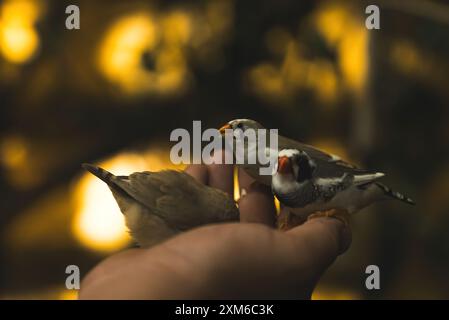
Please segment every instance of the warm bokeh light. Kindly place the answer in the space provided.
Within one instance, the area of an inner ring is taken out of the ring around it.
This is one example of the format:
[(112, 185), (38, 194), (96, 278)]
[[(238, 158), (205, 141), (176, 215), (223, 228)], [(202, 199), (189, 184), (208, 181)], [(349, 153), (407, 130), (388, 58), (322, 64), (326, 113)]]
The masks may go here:
[(59, 294), (58, 299), (59, 300), (77, 300), (78, 298), (78, 291), (76, 290), (64, 290)]
[[(282, 63), (278, 65), (271, 63), (262, 63), (252, 68), (248, 74), (248, 79), (253, 91), (258, 95), (269, 98), (276, 102), (283, 101), (288, 101), (298, 94), (300, 89), (313, 91), (317, 99), (324, 103), (331, 102), (336, 98), (338, 90), (338, 81), (336, 72), (334, 66), (329, 62), (323, 59), (309, 60), (302, 54), (299, 43), (290, 36), (275, 29), (267, 34), (267, 45), (271, 51), (278, 55), (284, 50)], [(276, 34), (282, 39), (274, 39)]]
[(0, 160), (3, 165), (8, 168), (16, 168), (20, 167), (24, 165), (26, 161), (28, 150), (27, 152), (27, 147), (25, 141), (21, 138), (16, 136), (12, 136), (4, 139), (0, 144)]
[(423, 62), (425, 61), (425, 58), (419, 55), (417, 48), (410, 43), (406, 41), (398, 41), (393, 47), (391, 51), (391, 57), (395, 66), (402, 71), (410, 73), (416, 72), (418, 70), (422, 69)]
[(313, 293), (311, 299), (314, 300), (356, 300), (360, 299), (360, 297), (357, 293), (344, 290), (340, 289), (340, 290), (335, 289), (331, 290), (327, 289), (316, 289)]
[(360, 23), (349, 28), (342, 40), (339, 46), (339, 61), (340, 67), (343, 73), (343, 77), (348, 87), (359, 93), (364, 87), (366, 82), (369, 56), (368, 49), (368, 34), (365, 27)]
[(358, 92), (364, 88), (368, 67), (368, 61), (369, 57), (368, 50), (368, 33), (363, 20), (360, 15), (352, 11), (350, 7), (342, 3), (335, 3), (337, 4), (325, 5), (316, 13), (315, 25), (317, 29), (328, 43), (331, 46), (336, 48), (338, 52), (338, 63), (342, 73), (343, 79), (348, 87)]
[[(107, 79), (121, 88), (124, 93), (132, 94), (151, 93), (161, 95), (182, 91), (187, 85), (188, 73), (186, 61), (180, 45), (189, 39), (190, 20), (187, 14), (180, 12), (169, 14), (164, 18), (158, 20), (150, 12), (138, 12), (118, 19), (107, 31), (105, 36), (100, 45), (98, 60), (100, 70)], [(144, 58), (146, 54), (151, 61), (151, 66), (145, 68)]]
[(177, 45), (182, 44), (186, 44), (190, 39), (192, 31), (192, 19), (190, 15), (184, 12), (180, 11), (173, 11), (175, 12), (168, 13), (161, 21), (164, 39), (168, 44)]
[(315, 15), (314, 19), (315, 25), (317, 29), (324, 37), (328, 42), (330, 44), (336, 46), (346, 31), (346, 23), (348, 18), (348, 14), (346, 8), (340, 4), (331, 4), (330, 6), (326, 6), (320, 9)]
[[(92, 175), (86, 175), (82, 180), (78, 186), (80, 207), (79, 208), (73, 225), (75, 234), (82, 243), (90, 248), (107, 251), (122, 247), (130, 240), (127, 235), (123, 217), (110, 191), (105, 184)], [(143, 169), (143, 163), (139, 157), (126, 155), (123, 155), (101, 164), (101, 166), (115, 174), (129, 174), (134, 171), (139, 171)]]
[(249, 70), (247, 78), (251, 89), (256, 95), (269, 99), (277, 104), (281, 102), (289, 102), (303, 90), (313, 92), (316, 99), (324, 105), (328, 105), (336, 101), (340, 88), (340, 82), (350, 90), (358, 94), (362, 93), (365, 86), (368, 70), (368, 35), (363, 20), (344, 3), (335, 3), (321, 7), (315, 14), (312, 25), (324, 39), (330, 47), (335, 48), (337, 55), (337, 64), (323, 58), (317, 58), (311, 59), (303, 49), (301, 41), (286, 29), (275, 27), (267, 32), (265, 42), (269, 51), (278, 59), (282, 59), (281, 63), (271, 62), (262, 62)]
[(41, 13), (41, 7), (40, 2), (33, 0), (10, 0), (4, 2), (0, 8), (0, 50), (4, 57), (10, 62), (19, 64), (28, 61), (36, 52), (39, 46), (39, 37), (34, 25)]
[(276, 196), (274, 197), (274, 201), (276, 212), (276, 214), (279, 215), (281, 211), (281, 206), (280, 202)]
[(239, 177), (238, 172), (238, 167), (236, 166), (234, 166), (233, 178), (234, 184), (234, 201), (236, 201), (237, 203), (241, 196), (240, 191)]
[(118, 84), (126, 91), (139, 91), (139, 83), (147, 77), (145, 72), (142, 68), (141, 62), (142, 54), (146, 51), (152, 50), (158, 41), (158, 35), (156, 24), (151, 14), (147, 13), (136, 13), (120, 19), (111, 26), (101, 44), (99, 54), (99, 65), (100, 69), (109, 80)]
[[(123, 247), (129, 243), (130, 239), (124, 222), (124, 218), (117, 205), (109, 189), (105, 183), (89, 173), (86, 173), (76, 185), (75, 200), (77, 208), (73, 223), (73, 231), (76, 237), (82, 244), (91, 249), (102, 251), (112, 251)], [(100, 163), (99, 166), (117, 175), (128, 175), (133, 172), (140, 171), (158, 171), (164, 169), (169, 169), (180, 168), (172, 165), (168, 158), (168, 153), (160, 150), (153, 150), (143, 154), (127, 153), (120, 154)]]
[(148, 94), (163, 97), (179, 96), (193, 85), (193, 75), (190, 65), (190, 59), (212, 69), (216, 69), (223, 65), (223, 60), (216, 57), (221, 57), (221, 48), (231, 29), (233, 14), (233, 8), (232, 1), (224, 0), (208, 1), (203, 8), (181, 7), (166, 11), (162, 10), (141, 10), (119, 17), (107, 30), (99, 46), (97, 61), (100, 72), (112, 83), (118, 86), (122, 92), (128, 95)]
[(280, 72), (276, 66), (268, 63), (261, 63), (260, 65), (256, 66), (249, 71), (248, 76), (249, 81), (253, 91), (257, 94), (261, 96), (273, 97), (277, 97), (285, 99), (288, 97), (284, 89), (284, 83)]
[(28, 142), (23, 137), (14, 135), (4, 136), (0, 141), (0, 164), (4, 169), (4, 171), (8, 180), (11, 185), (19, 189), (27, 189), (37, 185), (37, 184), (41, 182), (42, 177), (41, 172), (36, 172), (33, 161), (30, 159), (31, 155), (31, 148)]

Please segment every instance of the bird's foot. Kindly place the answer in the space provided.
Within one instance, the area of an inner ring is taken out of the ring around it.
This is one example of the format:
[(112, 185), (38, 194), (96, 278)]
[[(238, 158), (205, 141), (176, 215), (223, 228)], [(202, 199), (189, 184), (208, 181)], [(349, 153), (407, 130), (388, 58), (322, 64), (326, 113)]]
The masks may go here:
[(277, 219), (277, 228), (282, 231), (286, 231), (304, 223), (305, 219), (295, 214), (288, 210), (282, 210)]
[(324, 211), (318, 211), (308, 216), (308, 220), (321, 217), (328, 217), (335, 218), (343, 222), (346, 226), (349, 225), (350, 221), (350, 215), (348, 211), (344, 209), (336, 208)]

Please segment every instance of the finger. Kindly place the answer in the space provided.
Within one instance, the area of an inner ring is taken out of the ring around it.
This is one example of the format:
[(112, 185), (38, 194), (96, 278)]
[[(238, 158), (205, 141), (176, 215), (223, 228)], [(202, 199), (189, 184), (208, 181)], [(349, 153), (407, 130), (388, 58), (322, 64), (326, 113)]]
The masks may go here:
[(193, 177), (198, 181), (206, 185), (208, 184), (208, 170), (206, 165), (199, 164), (201, 165), (189, 165), (184, 171)]
[(339, 220), (334, 218), (315, 218), (308, 221), (302, 225), (294, 228), (286, 232), (288, 234), (294, 239), (298, 247), (296, 249), (302, 257), (313, 257), (313, 261), (311, 261), (314, 267), (312, 269), (316, 270), (320, 274), (326, 268), (341, 254), (349, 248), (351, 241), (351, 232), (349, 227)]
[(101, 280), (106, 277), (108, 273), (113, 272), (118, 269), (117, 266), (127, 262), (142, 253), (142, 249), (129, 249), (124, 251), (123, 251), (112, 256), (103, 261), (103, 262), (92, 270), (83, 278), (81, 288), (87, 287), (93, 283)]
[(243, 170), (239, 168), (238, 180), (239, 178), (240, 192), (241, 197), (238, 203), (239, 203), (240, 218), (242, 222), (261, 223), (268, 226), (273, 227), (275, 226), (276, 216), (276, 211), (274, 203), (274, 199), (270, 187), (261, 184), (257, 182), (252, 178)]
[(219, 189), (227, 193), (231, 196), (233, 196), (233, 165), (229, 164), (224, 164), (225, 151), (220, 150), (214, 154), (214, 159), (218, 160), (221, 158), (223, 164), (215, 164), (219, 161), (214, 161), (214, 163), (207, 166), (208, 174), (208, 185), (215, 188)]

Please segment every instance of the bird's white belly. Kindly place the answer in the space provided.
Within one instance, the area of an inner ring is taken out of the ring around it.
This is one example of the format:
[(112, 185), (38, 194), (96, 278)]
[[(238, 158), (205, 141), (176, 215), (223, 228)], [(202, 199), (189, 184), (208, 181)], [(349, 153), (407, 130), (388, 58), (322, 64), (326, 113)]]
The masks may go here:
[(322, 201), (309, 204), (304, 207), (298, 208), (290, 208), (290, 211), (299, 216), (303, 218), (307, 218), (307, 216), (315, 212), (320, 211), (324, 211), (334, 209), (343, 209), (347, 210), (350, 214), (354, 213), (373, 202), (375, 200), (377, 188), (373, 185), (365, 189), (360, 189), (354, 186), (352, 186), (345, 190), (340, 192), (336, 195), (329, 201), (326, 202)]

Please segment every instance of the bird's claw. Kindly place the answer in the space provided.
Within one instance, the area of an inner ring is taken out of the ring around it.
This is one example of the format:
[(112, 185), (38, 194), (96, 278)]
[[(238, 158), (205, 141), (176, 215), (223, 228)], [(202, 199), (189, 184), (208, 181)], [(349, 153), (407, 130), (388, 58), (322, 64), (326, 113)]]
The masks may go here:
[(335, 218), (341, 221), (347, 226), (350, 224), (350, 215), (348, 211), (344, 209), (334, 208), (336, 209), (332, 209), (324, 211), (318, 211), (308, 216), (308, 220), (315, 219), (313, 218), (326, 217)]
[(277, 226), (278, 230), (285, 231), (289, 230), (295, 227), (304, 223), (305, 219), (299, 216), (298, 216), (291, 212), (287, 210), (283, 210), (278, 217), (277, 222)]

